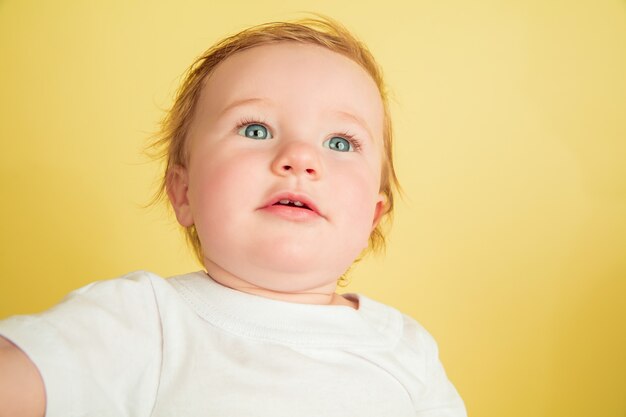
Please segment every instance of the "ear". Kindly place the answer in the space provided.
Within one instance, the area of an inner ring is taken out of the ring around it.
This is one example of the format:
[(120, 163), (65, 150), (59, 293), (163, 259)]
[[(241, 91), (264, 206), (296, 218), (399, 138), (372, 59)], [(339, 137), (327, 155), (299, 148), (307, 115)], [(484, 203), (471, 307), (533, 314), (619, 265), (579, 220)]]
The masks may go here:
[(386, 197), (383, 193), (379, 193), (375, 208), (374, 216), (372, 226), (372, 231), (377, 227), (384, 214), (387, 212), (387, 202)]
[(182, 226), (187, 227), (192, 226), (194, 223), (188, 196), (188, 190), (189, 186), (187, 169), (180, 165), (175, 165), (169, 170), (166, 183), (167, 194), (176, 215), (177, 220)]

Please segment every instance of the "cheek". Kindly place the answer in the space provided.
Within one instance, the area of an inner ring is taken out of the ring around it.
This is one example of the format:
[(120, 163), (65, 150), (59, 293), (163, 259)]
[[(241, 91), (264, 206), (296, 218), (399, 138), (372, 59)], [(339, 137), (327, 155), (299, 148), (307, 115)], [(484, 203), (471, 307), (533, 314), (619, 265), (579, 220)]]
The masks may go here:
[(338, 183), (343, 183), (344, 186), (335, 190), (335, 198), (341, 210), (340, 214), (343, 219), (343, 223), (350, 229), (346, 233), (359, 239), (368, 239), (374, 219), (377, 204), (379, 197), (379, 175), (373, 173), (368, 170), (363, 172), (362, 175), (345, 175), (338, 179)]
[(236, 209), (245, 203), (245, 198), (249, 192), (246, 188), (251, 183), (246, 169), (243, 169), (235, 158), (232, 162), (226, 163), (213, 162), (205, 164), (202, 168), (194, 172), (190, 182), (192, 189), (190, 201), (197, 227), (201, 223), (208, 223), (213, 224), (228, 221), (229, 217), (238, 211)]
[(338, 188), (341, 183), (341, 189), (336, 191), (346, 192), (346, 198), (370, 202), (375, 200), (380, 190), (381, 172), (380, 164), (372, 157), (353, 164), (347, 164), (335, 170), (336, 182)]

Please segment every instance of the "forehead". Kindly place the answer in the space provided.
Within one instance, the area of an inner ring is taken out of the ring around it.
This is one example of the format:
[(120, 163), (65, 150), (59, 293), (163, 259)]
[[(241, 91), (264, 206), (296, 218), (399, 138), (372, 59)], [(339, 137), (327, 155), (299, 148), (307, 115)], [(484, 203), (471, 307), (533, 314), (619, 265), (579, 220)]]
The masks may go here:
[(258, 46), (236, 53), (220, 63), (205, 81), (197, 109), (205, 114), (218, 115), (234, 104), (252, 99), (268, 102), (295, 117), (328, 112), (340, 112), (364, 121), (377, 139), (382, 138), (383, 120), (383, 107), (380, 93), (376, 84), (369, 74), (359, 64), (345, 56), (317, 45), (286, 41), (277, 43)]

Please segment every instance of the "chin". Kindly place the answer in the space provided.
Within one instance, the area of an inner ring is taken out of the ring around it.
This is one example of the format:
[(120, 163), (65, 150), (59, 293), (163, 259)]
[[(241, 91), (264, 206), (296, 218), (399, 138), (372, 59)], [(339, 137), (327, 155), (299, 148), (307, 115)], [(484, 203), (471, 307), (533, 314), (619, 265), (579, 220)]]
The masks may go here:
[[(306, 282), (319, 282), (318, 286), (327, 283), (337, 280), (348, 268), (362, 251), (358, 248), (352, 251), (342, 251), (331, 248), (304, 248), (291, 244), (272, 248), (257, 254), (250, 259), (256, 270), (270, 281), (280, 283), (286, 281), (285, 284), (295, 285)], [(293, 281), (298, 276), (297, 282)]]

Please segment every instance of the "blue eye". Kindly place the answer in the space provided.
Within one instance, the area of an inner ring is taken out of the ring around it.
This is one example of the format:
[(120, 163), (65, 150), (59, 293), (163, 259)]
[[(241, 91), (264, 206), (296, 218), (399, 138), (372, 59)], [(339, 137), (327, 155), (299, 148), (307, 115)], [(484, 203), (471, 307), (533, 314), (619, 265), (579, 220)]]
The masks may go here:
[(323, 143), (324, 146), (330, 149), (341, 152), (349, 152), (354, 150), (351, 142), (344, 138), (335, 136), (331, 138)]
[(273, 138), (267, 127), (257, 123), (252, 123), (244, 125), (238, 130), (238, 134), (239, 134), (248, 138), (259, 140), (269, 139)]

